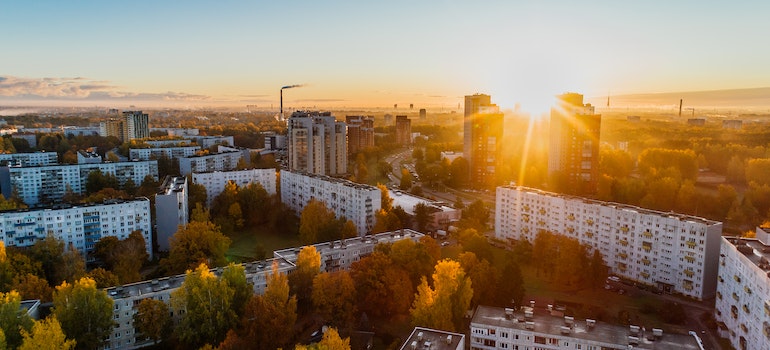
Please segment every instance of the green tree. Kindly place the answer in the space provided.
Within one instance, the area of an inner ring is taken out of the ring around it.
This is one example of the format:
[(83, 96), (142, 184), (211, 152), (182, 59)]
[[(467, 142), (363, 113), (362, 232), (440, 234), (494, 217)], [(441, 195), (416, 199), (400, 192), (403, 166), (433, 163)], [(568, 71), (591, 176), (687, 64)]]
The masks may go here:
[(131, 283), (141, 280), (140, 270), (149, 257), (146, 248), (146, 243), (141, 231), (135, 229), (125, 240), (119, 240), (113, 236), (105, 237), (95, 244), (94, 249), (94, 256), (106, 264), (106, 265), (118, 278), (121, 283)]
[(230, 246), (231, 240), (223, 235), (217, 226), (208, 221), (203, 222), (199, 221), (191, 221), (187, 226), (178, 230), (170, 239), (170, 249), (168, 258), (161, 260), (161, 265), (170, 273), (179, 273), (203, 263), (213, 266), (221, 266), (225, 265), (227, 261), (225, 255)]
[(146, 337), (152, 339), (154, 344), (168, 337), (172, 329), (172, 322), (168, 305), (165, 302), (151, 298), (145, 298), (137, 305), (137, 311), (132, 318), (137, 332)]
[(326, 206), (323, 202), (313, 199), (311, 199), (302, 211), (300, 218), (300, 225), (299, 229), (300, 239), (303, 244), (311, 244), (319, 242), (319, 238), (326, 236), (328, 231), (333, 229), (334, 224), (335, 214), (330, 210)]
[(36, 241), (30, 249), (29, 253), (31, 260), (40, 263), (46, 279), (51, 285), (58, 285), (62, 280), (59, 275), (59, 268), (63, 265), (64, 243), (53, 236), (53, 232), (50, 232), (44, 239)]
[(288, 281), (292, 294), (296, 295), (298, 299), (298, 305), (301, 311), (306, 311), (310, 304), (314, 277), (320, 273), (321, 257), (314, 246), (304, 246), (297, 255), (296, 268), (293, 273), (289, 275)]
[(12, 349), (18, 347), (22, 341), (22, 332), (29, 331), (32, 327), (34, 321), (27, 315), (26, 310), (21, 309), (21, 296), (15, 291), (11, 291), (7, 293), (0, 293), (0, 330), (4, 335), (7, 346)]
[(180, 341), (189, 348), (197, 348), (209, 342), (217, 344), (224, 339), (228, 330), (235, 326), (238, 318), (232, 306), (235, 291), (224, 281), (217, 278), (205, 264), (200, 264), (195, 270), (187, 272), (184, 281), (180, 287), (171, 294), (172, 307), (176, 310), (184, 310), (183, 315), (175, 330), (175, 334), (179, 337)]
[(472, 283), (474, 289), (471, 304), (474, 307), (483, 304), (497, 304), (497, 300), (496, 296), (499, 285), (499, 271), (486, 260), (479, 260), (473, 252), (464, 252), (459, 255), (460, 264), (466, 272)]
[(18, 350), (25, 350), (54, 349), (65, 350), (70, 350), (75, 348), (76, 344), (75, 340), (68, 340), (65, 335), (59, 322), (55, 317), (52, 316), (37, 322), (32, 327), (31, 333), (23, 332), (23, 341)]
[(254, 293), (253, 290), (253, 285), (246, 280), (245, 269), (241, 264), (230, 263), (223, 271), (220, 279), (226, 283), (234, 291), (234, 295), (232, 304), (232, 308), (239, 317), (243, 315), (245, 304)]
[(103, 345), (110, 334), (114, 325), (112, 319), (113, 301), (104, 290), (97, 289), (95, 281), (89, 278), (83, 278), (71, 284), (65, 282), (57, 286), (53, 298), (53, 313), (60, 322), (61, 326), (68, 338), (73, 339), (77, 342), (76, 347), (80, 349), (95, 349)]
[(192, 214), (192, 210), (196, 207), (197, 204), (206, 205), (207, 201), (207, 195), (206, 188), (202, 184), (194, 183), (191, 177), (188, 177), (188, 205), (190, 212), (189, 214)]
[(594, 249), (589, 262), (588, 280), (591, 287), (596, 289), (601, 288), (606, 280), (608, 273), (608, 268), (605, 263), (603, 257), (601, 253), (598, 249)]
[(319, 274), (313, 279), (312, 302), (316, 314), (320, 315), (324, 320), (336, 327), (346, 329), (351, 326), (355, 315), (355, 292), (354, 282), (347, 271), (337, 271), (330, 273), (323, 273)]
[(449, 331), (453, 331), (462, 327), (462, 321), (466, 311), (470, 305), (473, 294), (471, 282), (458, 262), (446, 259), (438, 262), (432, 275), (433, 287), (429, 286), (427, 279), (423, 277), (421, 283), (418, 287), (414, 302), (410, 311), (412, 318), (412, 323), (416, 326), (422, 326)]
[(485, 232), (487, 228), (487, 224), (490, 216), (490, 209), (482, 200), (476, 200), (467, 206), (462, 212), (462, 218), (459, 225), (463, 228), (473, 228), (480, 232)]
[(524, 285), (523, 276), (519, 266), (515, 259), (509, 258), (498, 281), (496, 301), (498, 306), (504, 306), (513, 304), (513, 306), (518, 306), (523, 304), (525, 292)]
[(433, 229), (432, 225), (433, 221), (433, 209), (421, 201), (420, 203), (416, 204), (413, 210), (414, 212), (414, 220), (417, 226), (417, 230), (420, 232), (427, 232)]
[(447, 181), (449, 186), (455, 188), (462, 188), (468, 185), (469, 177), (469, 165), (467, 160), (462, 157), (458, 157), (452, 161), (449, 167)]

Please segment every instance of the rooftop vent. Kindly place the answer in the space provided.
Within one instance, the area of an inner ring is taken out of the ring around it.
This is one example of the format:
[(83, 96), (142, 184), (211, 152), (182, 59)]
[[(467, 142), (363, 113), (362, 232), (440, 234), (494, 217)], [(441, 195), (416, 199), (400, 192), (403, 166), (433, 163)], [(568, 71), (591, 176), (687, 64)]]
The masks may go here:
[(447, 345), (451, 344), (452, 342), (452, 335), (447, 335), (447, 337), (445, 339)]
[(515, 311), (511, 308), (505, 308), (505, 311), (506, 319), (509, 320), (513, 317), (513, 312)]
[(628, 339), (629, 344), (631, 345), (635, 345), (639, 344), (639, 338), (635, 336), (629, 336)]
[(561, 334), (569, 334), (571, 332), (571, 328), (570, 327), (562, 326), (561, 325), (560, 330)]
[(663, 330), (658, 328), (654, 328), (652, 329), (653, 335), (657, 338), (659, 338), (663, 336)]
[(635, 325), (630, 325), (629, 328), (631, 334), (634, 335), (638, 335), (640, 330), (640, 327)]
[(535, 323), (531, 321), (527, 321), (525, 324), (525, 328), (529, 330), (534, 330)]
[(565, 325), (570, 326), (572, 326), (574, 323), (574, 317), (570, 316), (566, 316), (565, 315), (564, 320)]
[(528, 319), (532, 319), (534, 317), (533, 312), (532, 310), (526, 310), (525, 313), (525, 318)]
[(413, 341), (410, 345), (410, 347), (412, 350), (416, 350), (417, 346), (417, 341)]
[(586, 323), (589, 329), (591, 329), (595, 326), (596, 322), (596, 320), (592, 319), (586, 319)]
[(422, 333), (424, 332), (420, 331), (417, 336), (418, 341), (422, 341), (423, 339), (424, 334)]

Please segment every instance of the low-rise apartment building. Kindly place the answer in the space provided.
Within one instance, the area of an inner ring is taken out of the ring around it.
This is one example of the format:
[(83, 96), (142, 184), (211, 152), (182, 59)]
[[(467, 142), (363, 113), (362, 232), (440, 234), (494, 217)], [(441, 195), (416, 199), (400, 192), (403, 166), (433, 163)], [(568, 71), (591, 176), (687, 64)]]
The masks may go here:
[(270, 195), (276, 194), (277, 179), (275, 169), (253, 169), (209, 172), (203, 173), (192, 173), (193, 183), (202, 185), (206, 188), (207, 198), (206, 206), (210, 207), (213, 199), (223, 192), (225, 187), (228, 182), (233, 182), (240, 188), (248, 186), (249, 184), (256, 183), (260, 184), (266, 191)]

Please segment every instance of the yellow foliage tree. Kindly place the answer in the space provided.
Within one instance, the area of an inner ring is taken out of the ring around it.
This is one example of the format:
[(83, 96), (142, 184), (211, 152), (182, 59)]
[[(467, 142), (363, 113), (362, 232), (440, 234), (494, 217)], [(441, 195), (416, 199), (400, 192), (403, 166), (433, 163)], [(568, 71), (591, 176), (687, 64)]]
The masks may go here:
[(465, 272), (457, 261), (446, 259), (438, 262), (435, 267), (435, 271), (432, 276), (433, 284), (432, 289), (428, 284), (427, 279), (423, 277), (419, 286), (411, 309), (412, 321), (415, 326), (422, 326), (450, 331), (454, 331), (461, 327), (464, 314), (470, 305), (473, 294), (470, 278), (465, 276)]
[(26, 331), (22, 331), (23, 340), (21, 346), (17, 349), (22, 350), (54, 349), (67, 350), (74, 349), (76, 342), (75, 340), (68, 340), (65, 335), (58, 320), (53, 315), (41, 321), (37, 322), (33, 325), (31, 333), (27, 333)]

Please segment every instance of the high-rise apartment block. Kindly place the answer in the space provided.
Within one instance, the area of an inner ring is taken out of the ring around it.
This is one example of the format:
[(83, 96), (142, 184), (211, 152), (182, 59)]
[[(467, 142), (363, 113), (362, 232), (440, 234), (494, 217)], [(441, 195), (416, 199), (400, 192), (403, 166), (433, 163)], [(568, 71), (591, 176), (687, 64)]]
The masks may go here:
[(348, 144), (347, 145), (348, 155), (352, 155), (362, 150), (369, 148), (374, 147), (374, 118), (370, 116), (369, 117), (363, 116), (346, 116), (347, 135)]
[(396, 116), (395, 129), (396, 143), (403, 146), (407, 146), (411, 145), (412, 141), (411, 134), (411, 120), (407, 116), (403, 115)]
[(728, 339), (734, 348), (743, 350), (752, 349), (770, 350), (770, 236), (768, 227), (759, 227), (756, 231), (756, 238), (723, 237), (719, 262), (720, 264), (715, 305), (715, 316), (718, 326), (719, 335)]
[(144, 113), (141, 111), (124, 111), (121, 119), (112, 119), (100, 122), (99, 133), (102, 136), (114, 136), (125, 142), (135, 139), (145, 138), (149, 137), (149, 121), (148, 114)]
[(281, 201), (299, 215), (312, 198), (324, 203), (338, 218), (345, 218), (350, 220), (355, 224), (359, 237), (370, 233), (375, 223), (375, 214), (381, 207), (381, 192), (377, 187), (356, 183), (351, 181), (314, 174), (290, 172), (282, 170), (280, 174)]
[(596, 114), (593, 105), (583, 103), (583, 95), (575, 93), (566, 93), (557, 97), (557, 105), (551, 109), (550, 130), (550, 140), (548, 170), (549, 176), (555, 177), (567, 194), (591, 194), (596, 192), (599, 175), (599, 152), (601, 115)]
[(495, 222), (495, 234), (498, 239), (505, 240), (523, 239), (533, 243), (538, 233), (543, 230), (573, 238), (601, 252), (612, 273), (629, 280), (655, 287), (666, 293), (676, 293), (700, 300), (708, 299), (715, 294), (722, 223), (697, 217), (669, 212), (660, 212), (632, 206), (552, 193), (529, 188), (511, 187), (497, 187)]
[(294, 171), (333, 176), (341, 175), (347, 173), (346, 127), (344, 122), (337, 122), (330, 112), (315, 112), (297, 111), (292, 114), (288, 121), (288, 163), (289, 170)]
[(464, 133), (463, 139), (464, 143), (463, 154), (469, 165), (470, 181), (473, 187), (492, 187), (495, 183), (501, 155), (503, 131), (503, 116), (497, 105), (491, 103), (491, 96), (482, 94), (465, 96)]
[(97, 170), (115, 176), (122, 187), (130, 179), (136, 186), (140, 185), (146, 176), (150, 176), (158, 180), (158, 166), (156, 160), (145, 161), (72, 164), (64, 164), (29, 167), (0, 167), (0, 187), (3, 195), (9, 198), (15, 190), (20, 198), (29, 206), (41, 203), (54, 203), (61, 200), (67, 192), (81, 194), (85, 193), (87, 180), (90, 173)]
[(227, 183), (232, 182), (241, 188), (245, 187), (253, 183), (260, 184), (266, 191), (270, 195), (276, 194), (277, 178), (275, 169), (254, 169), (197, 173), (192, 174), (193, 183), (202, 185), (206, 188), (207, 198), (206, 206), (209, 207), (216, 196), (222, 193)]
[(124, 201), (120, 200), (112, 200), (97, 204), (90, 204), (74, 206), (65, 206), (61, 205), (28, 209), (21, 209), (4, 212), (0, 214), (0, 240), (4, 241), (6, 246), (21, 247), (27, 247), (44, 238), (49, 234), (64, 242), (66, 247), (72, 244), (86, 258), (93, 250), (95, 244), (103, 237), (112, 236), (125, 240), (132, 232), (137, 230), (141, 232), (145, 240), (145, 249), (152, 259), (152, 246), (150, 208), (150, 203), (147, 198)]
[(186, 177), (177, 177), (167, 176), (155, 197), (156, 219), (156, 233), (158, 248), (162, 251), (168, 251), (170, 247), (169, 239), (176, 233), (179, 226), (186, 226), (188, 222), (188, 183)]

